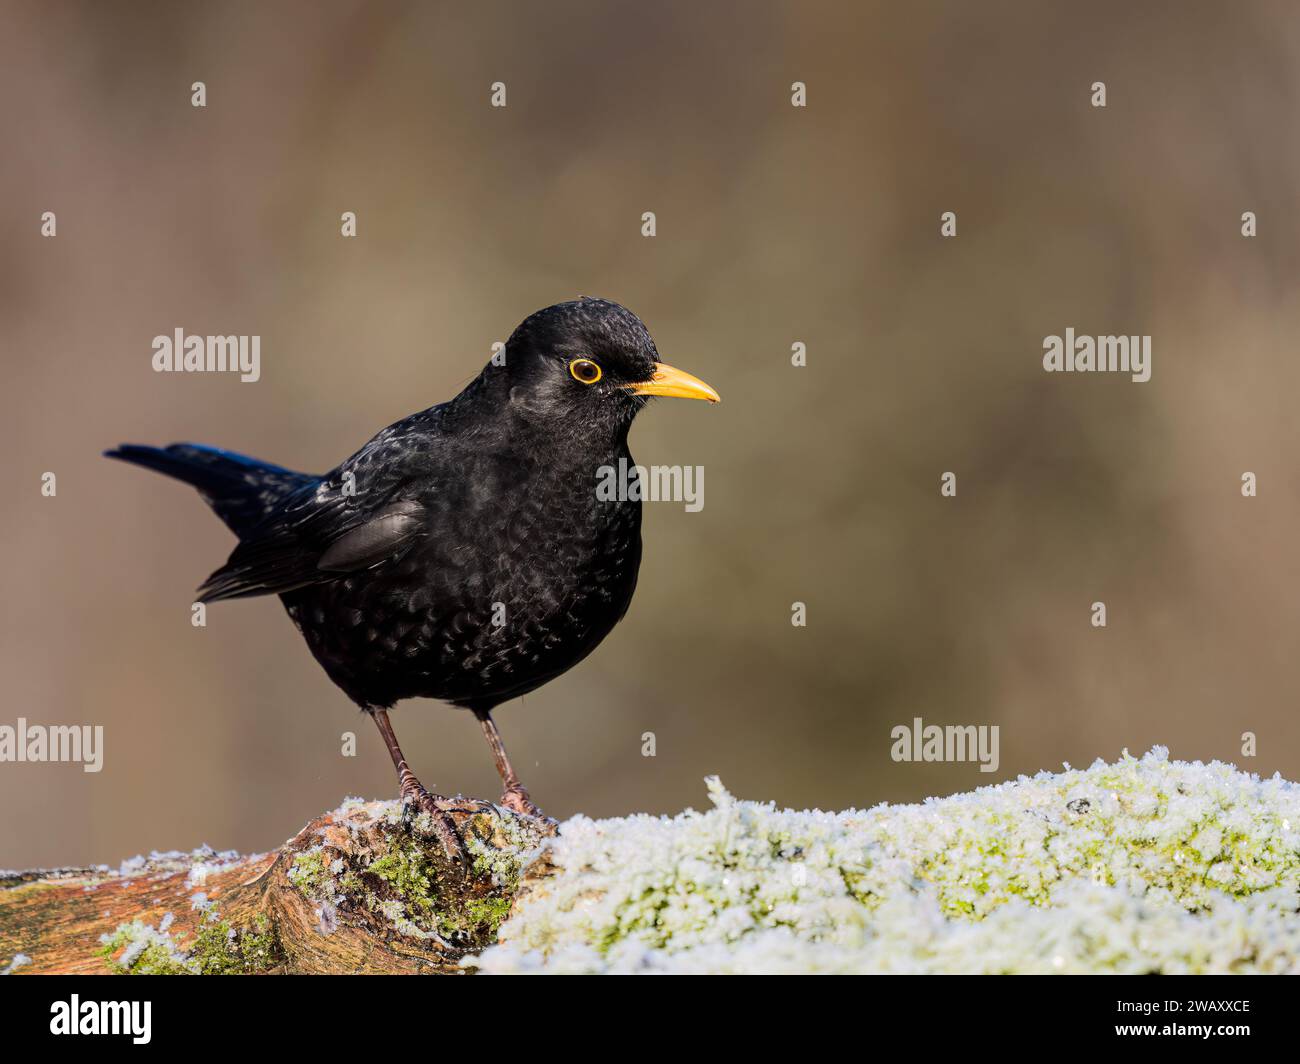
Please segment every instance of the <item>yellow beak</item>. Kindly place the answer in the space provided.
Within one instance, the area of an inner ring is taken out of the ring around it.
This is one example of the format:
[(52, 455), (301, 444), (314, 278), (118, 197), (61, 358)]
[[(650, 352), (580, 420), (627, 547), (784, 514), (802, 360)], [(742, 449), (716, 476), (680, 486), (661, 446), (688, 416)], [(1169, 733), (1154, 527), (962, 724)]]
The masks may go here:
[(683, 371), (662, 363), (656, 363), (654, 374), (650, 380), (626, 385), (628, 390), (639, 395), (646, 395), (700, 399), (715, 403), (720, 402), (720, 396), (712, 387), (695, 377)]

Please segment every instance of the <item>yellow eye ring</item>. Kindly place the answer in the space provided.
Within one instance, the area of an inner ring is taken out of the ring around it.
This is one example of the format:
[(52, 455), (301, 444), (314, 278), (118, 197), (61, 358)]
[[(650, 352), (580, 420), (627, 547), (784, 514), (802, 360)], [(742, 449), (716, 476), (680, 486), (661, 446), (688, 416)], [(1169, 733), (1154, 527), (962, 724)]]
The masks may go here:
[(570, 361), (568, 365), (570, 374), (576, 380), (585, 385), (590, 385), (599, 381), (603, 375), (601, 367), (594, 361), (584, 358), (578, 358)]

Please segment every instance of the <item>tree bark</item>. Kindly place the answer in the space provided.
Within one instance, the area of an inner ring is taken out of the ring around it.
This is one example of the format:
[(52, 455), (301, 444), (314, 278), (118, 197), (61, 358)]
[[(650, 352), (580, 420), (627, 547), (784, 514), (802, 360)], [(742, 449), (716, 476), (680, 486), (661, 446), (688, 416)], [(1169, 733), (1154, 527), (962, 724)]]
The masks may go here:
[(456, 973), (460, 959), (493, 943), (527, 868), (545, 866), (536, 860), (546, 831), (542, 824), (493, 807), (452, 812), (471, 859), (468, 869), (446, 855), (424, 816), (413, 817), (396, 802), (355, 802), (316, 818), (274, 852), (245, 856), (200, 851), (136, 859), (115, 872), (102, 867), (0, 874), (0, 965), (18, 974), (53, 973), (109, 974)]

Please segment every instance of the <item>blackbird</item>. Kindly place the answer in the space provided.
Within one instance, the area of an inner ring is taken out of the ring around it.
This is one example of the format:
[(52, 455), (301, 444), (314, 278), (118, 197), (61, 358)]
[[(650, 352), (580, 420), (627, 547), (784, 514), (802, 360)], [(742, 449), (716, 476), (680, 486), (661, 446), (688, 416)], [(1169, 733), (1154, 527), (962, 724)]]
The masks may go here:
[(639, 317), (615, 302), (584, 297), (539, 310), (519, 324), (502, 351), (457, 397), (397, 421), (324, 476), (302, 473), (214, 447), (179, 442), (163, 448), (126, 444), (104, 454), (160, 472), (192, 485), (241, 541), (198, 591), (201, 602), (277, 594), (327, 675), (375, 721), (396, 767), (402, 800), (427, 814), (448, 852), (463, 861), (466, 853), (449, 812), (459, 807), (424, 788), (407, 765), (386, 712), (399, 700), (429, 696), (471, 710), (480, 722), (503, 783), (502, 805), (527, 816), (542, 817), (511, 765), (491, 714), (495, 706), (540, 687), (587, 657), (625, 614), (634, 593), (641, 555), (639, 491), (610, 500), (596, 496), (601, 467), (633, 468), (627, 440), (630, 424), (651, 395), (720, 400), (705, 382), (659, 362), (655, 344)]

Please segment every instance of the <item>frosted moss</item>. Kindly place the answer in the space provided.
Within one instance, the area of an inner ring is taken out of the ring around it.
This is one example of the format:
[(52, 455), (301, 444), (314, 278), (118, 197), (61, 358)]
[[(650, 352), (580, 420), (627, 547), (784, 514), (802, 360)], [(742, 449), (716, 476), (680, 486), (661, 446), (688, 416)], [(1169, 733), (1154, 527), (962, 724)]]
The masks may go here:
[(139, 920), (119, 924), (112, 934), (101, 935), (101, 954), (114, 974), (172, 975), (177, 974), (197, 974), (197, 967), (192, 964), (187, 954), (172, 937), (168, 929), (154, 927)]
[(477, 817), (477, 830), (469, 835), (466, 840), (473, 864), (474, 875), (490, 881), (503, 895), (512, 897), (518, 887), (522, 873), (544, 850), (543, 838), (533, 824), (513, 815), (492, 817)]
[(214, 906), (202, 905), (203, 916), (191, 940), (182, 945), (171, 934), (172, 917), (169, 912), (156, 927), (137, 920), (119, 925), (113, 933), (101, 936), (101, 954), (114, 974), (149, 975), (207, 975), (254, 974), (269, 971), (281, 963), (283, 954), (272, 924), (266, 914), (257, 914), (250, 927), (237, 927), (220, 917)]
[(1142, 757), (1029, 778), (921, 804), (836, 813), (798, 812), (733, 799), (716, 780), (709, 780), (711, 811), (599, 821), (578, 817), (564, 824), (548, 855), (556, 873), (530, 887), (501, 931), (501, 943), (465, 963), (482, 971), (617, 972), (1298, 972), (1300, 964), (1300, 787), (1279, 778), (1261, 780), (1227, 765), (1171, 762), (1161, 747)]
[(257, 974), (277, 967), (283, 960), (283, 952), (271, 921), (264, 913), (257, 913), (250, 926), (236, 927), (212, 913), (200, 924), (190, 949), (190, 959), (198, 974), (215, 975)]
[(341, 920), (460, 950), (479, 949), (493, 940), (509, 909), (523, 869), (540, 851), (537, 828), (510, 813), (477, 813), (460, 825), (472, 861), (472, 883), (463, 883), (460, 874), (451, 874), (426, 813), (406, 820), (398, 802), (339, 809), (333, 828), (348, 832), (346, 846), (338, 836), (295, 854), (286, 875), (302, 895), (316, 905), (321, 934), (330, 934)]

